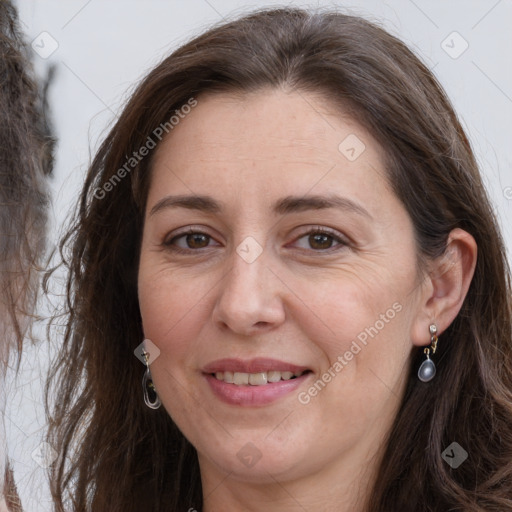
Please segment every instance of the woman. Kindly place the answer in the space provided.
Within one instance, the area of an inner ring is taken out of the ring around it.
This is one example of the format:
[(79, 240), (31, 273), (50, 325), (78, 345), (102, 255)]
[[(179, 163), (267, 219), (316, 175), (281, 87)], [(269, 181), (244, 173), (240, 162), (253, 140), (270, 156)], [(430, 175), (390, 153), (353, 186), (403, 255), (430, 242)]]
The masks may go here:
[(431, 73), (400, 41), (363, 19), (334, 13), (311, 13), (298, 9), (265, 10), (211, 29), (174, 52), (150, 73), (138, 87), (90, 166), (75, 222), (62, 246), (69, 244), (69, 324), (52, 379), (57, 396), (49, 437), (60, 453), (50, 476), (57, 510), (131, 511), (192, 510), (482, 511), (512, 511), (512, 395), (510, 280), (503, 244), (470, 147), (451, 105)]
[(46, 217), (47, 195), (45, 176), (50, 173), (52, 166), (52, 153), (54, 142), (51, 137), (37, 85), (33, 76), (27, 49), (20, 32), (16, 11), (9, 1), (1, 1), (0, 6), (0, 107), (2, 114), (0, 129), (0, 280), (1, 287), (0, 322), (2, 333), (0, 348), (0, 415), (0, 510), (18, 510), (20, 506), (12, 473), (7, 462), (5, 430), (3, 417), (6, 398), (4, 388), (5, 369), (9, 359), (9, 351), (16, 350), (19, 364), (23, 341), (36, 300), (46, 231)]

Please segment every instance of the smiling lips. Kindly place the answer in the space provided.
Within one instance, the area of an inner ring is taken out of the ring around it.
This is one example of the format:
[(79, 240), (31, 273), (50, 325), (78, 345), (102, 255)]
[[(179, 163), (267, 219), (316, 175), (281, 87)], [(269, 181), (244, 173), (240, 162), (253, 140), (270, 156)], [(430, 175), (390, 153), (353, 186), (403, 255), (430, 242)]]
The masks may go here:
[(304, 372), (300, 371), (300, 372), (293, 373), (289, 371), (280, 371), (273, 370), (266, 372), (251, 373), (239, 372), (233, 372), (229, 371), (223, 372), (216, 372), (215, 377), (221, 381), (239, 386), (244, 385), (249, 385), (258, 386), (265, 385), (268, 383), (274, 383), (283, 380), (289, 380), (293, 378), (300, 377)]
[(265, 405), (294, 390), (300, 385), (311, 371), (307, 368), (272, 359), (257, 358), (247, 361), (236, 359), (225, 359), (214, 361), (203, 368), (203, 374), (215, 395), (224, 402), (234, 405), (243, 405), (248, 406)]

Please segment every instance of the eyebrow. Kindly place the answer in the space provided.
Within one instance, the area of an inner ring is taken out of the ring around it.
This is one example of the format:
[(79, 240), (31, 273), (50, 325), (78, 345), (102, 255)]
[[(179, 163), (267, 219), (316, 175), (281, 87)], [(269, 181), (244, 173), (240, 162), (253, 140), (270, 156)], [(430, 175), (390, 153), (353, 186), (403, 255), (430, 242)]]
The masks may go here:
[[(372, 219), (372, 217), (367, 210), (357, 203), (347, 198), (335, 195), (310, 195), (308, 196), (287, 196), (275, 202), (272, 208), (273, 213), (277, 215), (283, 215), (313, 210), (317, 210), (335, 208), (354, 213)], [(176, 196), (167, 196), (158, 201), (151, 209), (149, 215), (151, 216), (163, 210), (174, 208), (183, 208), (201, 211), (207, 213), (221, 213), (223, 208), (221, 204), (213, 198), (209, 196), (199, 195), (178, 195)]]

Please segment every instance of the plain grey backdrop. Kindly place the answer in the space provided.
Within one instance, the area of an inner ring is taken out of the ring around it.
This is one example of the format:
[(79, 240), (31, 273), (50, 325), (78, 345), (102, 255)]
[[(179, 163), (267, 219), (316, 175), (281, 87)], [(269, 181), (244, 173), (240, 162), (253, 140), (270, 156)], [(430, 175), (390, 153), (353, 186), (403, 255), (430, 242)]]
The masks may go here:
[[(76, 201), (88, 162), (136, 82), (165, 56), (180, 44), (217, 22), (264, 6), (333, 6), (345, 13), (357, 14), (377, 22), (406, 42), (433, 71), (446, 90), (467, 131), (481, 167), (485, 182), (500, 220), (509, 250), (512, 251), (512, 173), (511, 166), (512, 88), (511, 53), (512, 47), (512, 0), (456, 0), (452, 2), (419, 0), (308, 2), (248, 2), (240, 0), (67, 0), (19, 0), (18, 5), (22, 28), (31, 44), (37, 72), (44, 78), (50, 65), (56, 65), (56, 78), (50, 90), (50, 99), (58, 145), (54, 179), (52, 180), (51, 243), (55, 243)], [(51, 510), (45, 468), (52, 460), (52, 448), (41, 444), (45, 429), (42, 392), (49, 355), (58, 348), (59, 339), (53, 339), (51, 348), (41, 330), (40, 341), (26, 350), (19, 375), (8, 374), (9, 403), (5, 417), (11, 461), (25, 512), (45, 512)], [(56, 296), (53, 302), (58, 305), (62, 298)]]

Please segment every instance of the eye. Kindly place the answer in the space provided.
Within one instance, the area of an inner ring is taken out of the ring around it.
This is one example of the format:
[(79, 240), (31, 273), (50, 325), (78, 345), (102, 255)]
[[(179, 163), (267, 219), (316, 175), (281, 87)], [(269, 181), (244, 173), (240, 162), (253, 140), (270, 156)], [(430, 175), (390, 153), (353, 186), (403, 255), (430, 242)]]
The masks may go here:
[(179, 253), (187, 253), (209, 247), (209, 242), (214, 239), (206, 233), (189, 228), (187, 231), (177, 235), (168, 240), (164, 241), (163, 245), (169, 249)]
[[(316, 227), (304, 233), (294, 241), (295, 244), (299, 243), (299, 248), (307, 250), (313, 249), (316, 252), (333, 252), (344, 248), (350, 244), (336, 231), (326, 228)], [(163, 246), (177, 253), (185, 253), (189, 254), (193, 252), (211, 247), (210, 242), (214, 240), (210, 235), (196, 229), (190, 228), (186, 231), (178, 234), (163, 242)]]
[[(301, 240), (305, 239), (305, 245), (309, 245), (309, 247), (303, 246), (300, 248), (307, 249), (313, 248), (317, 252), (329, 252), (339, 250), (347, 246), (348, 242), (339, 234), (331, 229), (317, 227), (302, 234), (296, 241), (296, 243)], [(337, 243), (337, 245), (333, 247), (333, 243)]]

